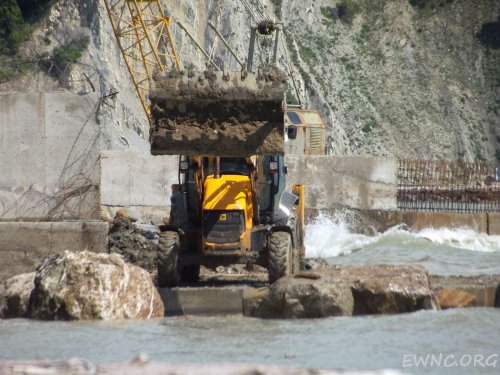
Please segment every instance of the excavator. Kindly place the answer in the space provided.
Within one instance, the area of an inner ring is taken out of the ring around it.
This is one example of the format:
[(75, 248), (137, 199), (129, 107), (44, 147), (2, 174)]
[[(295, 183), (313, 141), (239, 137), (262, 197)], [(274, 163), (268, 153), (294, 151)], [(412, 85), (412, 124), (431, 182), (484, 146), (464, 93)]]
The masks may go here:
[[(285, 180), (287, 171), (284, 161), (285, 138), (292, 142), (296, 137), (299, 108), (285, 120), (285, 93), (287, 89), (287, 75), (273, 64), (267, 64), (256, 69), (249, 63), (246, 68), (239, 71), (226, 71), (210, 67), (200, 72), (193, 68), (183, 69), (178, 58), (170, 29), (172, 18), (166, 14), (159, 0), (105, 0), (106, 8), (121, 52), (150, 122), (151, 154), (156, 155), (179, 155), (178, 174), (179, 183), (175, 186), (169, 224), (161, 225), (158, 249), (158, 284), (162, 287), (169, 287), (184, 283), (196, 282), (200, 276), (200, 266), (213, 267), (238, 263), (257, 264), (267, 268), (270, 283), (298, 271), (300, 259), (304, 257), (304, 185), (294, 185), (287, 191)], [(269, 34), (275, 27), (267, 20), (252, 29), (252, 41), (256, 33)], [(254, 47), (251, 43), (248, 62), (253, 62)]]

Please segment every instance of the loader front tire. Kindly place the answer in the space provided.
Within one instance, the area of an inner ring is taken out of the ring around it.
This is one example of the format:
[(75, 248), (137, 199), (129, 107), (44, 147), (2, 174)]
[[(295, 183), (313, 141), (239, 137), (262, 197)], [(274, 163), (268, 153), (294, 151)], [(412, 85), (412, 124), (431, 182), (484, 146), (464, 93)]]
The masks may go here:
[(289, 233), (285, 232), (273, 232), (268, 239), (268, 267), (269, 281), (271, 284), (275, 282), (280, 278), (284, 276), (291, 275), (293, 272), (293, 251), (291, 237)]
[(174, 231), (167, 231), (160, 233), (160, 238), (159, 238), (157, 259), (158, 279), (158, 283), (159, 287), (170, 287), (175, 286), (179, 283), (180, 279), (179, 251), (180, 245), (179, 234)]

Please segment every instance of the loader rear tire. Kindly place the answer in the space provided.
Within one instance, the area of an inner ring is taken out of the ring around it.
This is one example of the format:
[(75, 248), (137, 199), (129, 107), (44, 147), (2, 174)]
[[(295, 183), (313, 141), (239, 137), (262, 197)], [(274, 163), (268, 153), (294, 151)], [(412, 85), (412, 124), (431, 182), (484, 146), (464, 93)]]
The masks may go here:
[(293, 272), (293, 251), (291, 237), (289, 233), (285, 232), (273, 232), (268, 239), (268, 267), (269, 281), (271, 284), (275, 282), (283, 276), (291, 275)]
[(159, 287), (169, 287), (176, 286), (180, 280), (180, 276), (179, 253), (180, 245), (179, 234), (174, 231), (165, 231), (160, 234), (157, 257), (158, 281)]

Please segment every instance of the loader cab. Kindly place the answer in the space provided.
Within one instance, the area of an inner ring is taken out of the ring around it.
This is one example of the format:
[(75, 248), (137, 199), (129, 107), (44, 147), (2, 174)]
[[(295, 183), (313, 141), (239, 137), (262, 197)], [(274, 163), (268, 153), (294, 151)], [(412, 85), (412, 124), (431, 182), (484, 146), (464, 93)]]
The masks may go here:
[[(246, 192), (252, 202), (258, 218), (257, 222), (268, 224), (272, 222), (273, 213), (277, 211), (281, 195), (285, 188), (285, 173), (284, 158), (280, 156), (266, 156), (240, 157), (220, 157), (220, 164), (221, 177), (228, 179), (230, 175), (245, 176), (252, 180), (253, 187)], [(191, 223), (201, 221), (201, 210), (203, 206), (204, 180), (208, 177), (213, 176), (215, 172), (215, 157), (193, 157), (181, 156), (179, 166), (179, 178), (186, 201), (187, 217)]]
[(274, 212), (276, 212), (278, 208), (281, 195), (285, 188), (285, 173), (284, 158), (281, 156), (263, 156), (257, 158), (257, 166), (256, 189), (260, 212), (259, 215), (260, 222), (267, 224), (271, 223)]
[(288, 155), (302, 156), (307, 155), (325, 155), (326, 135), (326, 128), (320, 115), (317, 111), (297, 108), (287, 108), (285, 112), (285, 153)]
[[(245, 157), (220, 157), (220, 174), (227, 174), (250, 175), (251, 171), (251, 165)], [(216, 172), (216, 166), (215, 157), (203, 157), (203, 168), (205, 176), (212, 175)]]

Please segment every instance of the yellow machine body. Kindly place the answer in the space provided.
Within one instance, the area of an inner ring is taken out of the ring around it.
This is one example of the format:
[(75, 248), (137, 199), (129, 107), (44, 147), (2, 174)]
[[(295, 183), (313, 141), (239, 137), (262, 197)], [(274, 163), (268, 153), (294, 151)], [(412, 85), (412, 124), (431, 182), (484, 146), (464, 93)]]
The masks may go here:
[(227, 250), (237, 252), (250, 250), (250, 234), (253, 227), (253, 214), (252, 191), (251, 179), (247, 176), (237, 175), (223, 175), (216, 179), (214, 175), (209, 175), (204, 181), (202, 214), (204, 219), (202, 221), (203, 230), (202, 245), (202, 251), (206, 252)]

